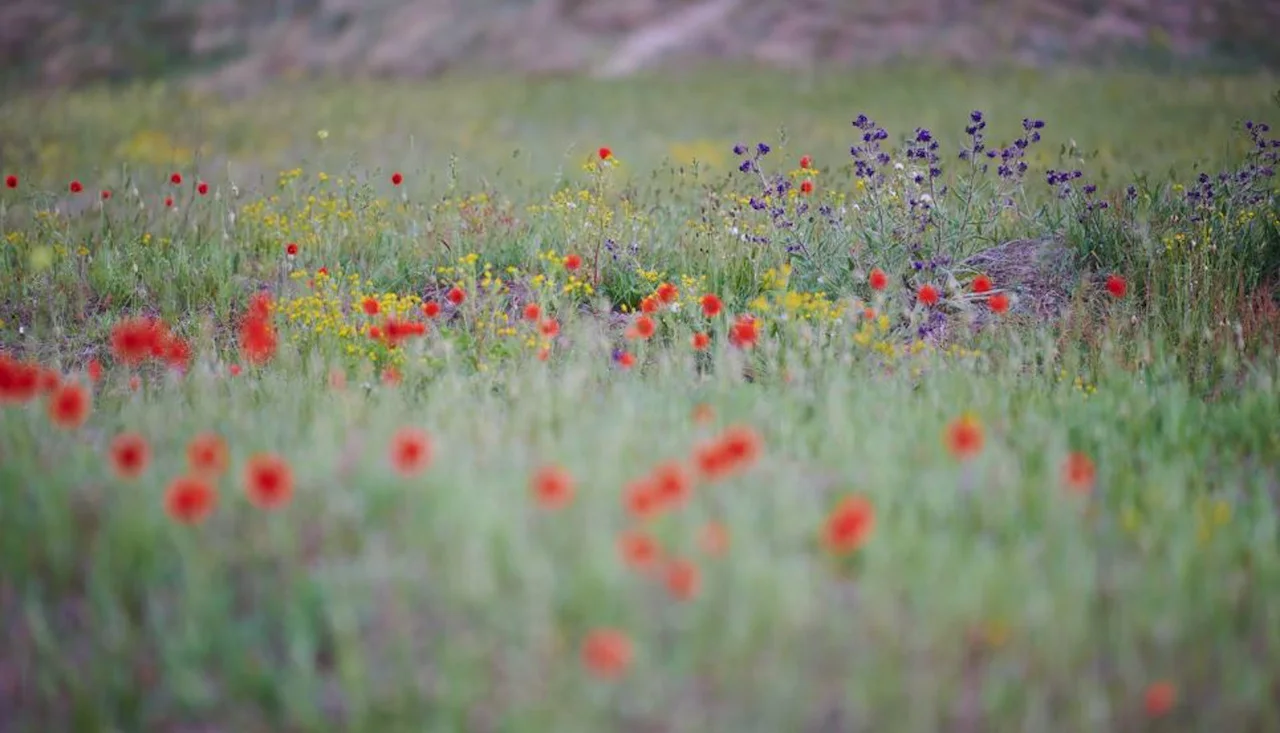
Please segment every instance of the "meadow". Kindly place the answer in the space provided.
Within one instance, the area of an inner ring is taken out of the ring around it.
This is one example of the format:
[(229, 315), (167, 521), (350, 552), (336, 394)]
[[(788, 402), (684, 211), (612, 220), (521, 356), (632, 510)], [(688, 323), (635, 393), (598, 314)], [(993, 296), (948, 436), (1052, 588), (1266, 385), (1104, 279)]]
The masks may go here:
[(1280, 729), (1280, 300), (1280, 132), (1275, 76), (1160, 76), (1135, 72), (961, 71), (905, 66), (800, 75), (737, 68), (612, 81), (453, 78), (435, 82), (282, 82), (260, 97), (227, 103), (163, 84), (13, 96), (0, 103), (0, 726), (5, 731), (1172, 731)]

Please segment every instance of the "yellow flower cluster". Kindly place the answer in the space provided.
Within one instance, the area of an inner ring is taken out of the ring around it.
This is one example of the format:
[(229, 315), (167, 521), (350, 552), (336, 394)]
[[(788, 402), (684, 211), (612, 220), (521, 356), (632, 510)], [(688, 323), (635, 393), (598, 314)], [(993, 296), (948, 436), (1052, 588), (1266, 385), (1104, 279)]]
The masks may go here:
[(842, 318), (845, 311), (845, 305), (830, 299), (824, 291), (804, 292), (788, 290), (792, 269), (790, 264), (785, 264), (778, 268), (770, 268), (761, 275), (761, 287), (764, 292), (750, 303), (749, 307), (753, 312), (764, 313), (775, 313), (788, 320), (811, 321), (821, 323), (831, 323)]
[[(390, 349), (383, 343), (370, 337), (369, 329), (388, 317), (407, 319), (420, 314), (421, 299), (416, 296), (391, 293), (367, 293), (362, 290), (362, 282), (358, 273), (339, 278), (322, 272), (311, 273), (296, 271), (289, 276), (295, 281), (308, 280), (309, 287), (303, 294), (282, 299), (279, 306), (290, 328), (290, 337), (294, 342), (311, 347), (324, 346), (336, 349), (346, 357), (369, 361), (379, 367), (402, 364), (405, 358), (403, 349)], [(371, 298), (379, 304), (377, 317), (366, 315), (361, 306), (366, 298)]]
[(761, 275), (761, 288), (768, 291), (784, 289), (789, 285), (792, 269), (791, 264), (787, 263), (778, 268), (769, 268)]
[[(531, 276), (529, 283), (533, 290), (545, 297), (553, 297), (558, 293), (575, 298), (590, 297), (595, 294), (595, 289), (583, 274), (568, 271), (565, 267), (565, 255), (551, 250), (538, 252), (537, 259), (544, 271)], [(558, 280), (561, 273), (567, 274), (562, 285)], [(515, 275), (519, 273), (513, 268), (509, 268), (510, 274)]]
[[(308, 293), (295, 297), (283, 299), (279, 306), (288, 323), (297, 325), (318, 336), (332, 336), (348, 339), (356, 335), (357, 329), (347, 321), (347, 313), (350, 307), (344, 299), (340, 280), (323, 273), (317, 273), (312, 276), (313, 286)], [(310, 275), (300, 270), (291, 273), (290, 277), (295, 280), (304, 280)], [(359, 281), (358, 275), (350, 275), (350, 280), (354, 283)], [(294, 334), (295, 339), (301, 339), (302, 334)]]
[[(343, 184), (336, 187), (323, 187), (303, 195), (296, 201), (288, 201), (278, 194), (248, 202), (237, 211), (236, 225), (241, 239), (278, 243), (294, 242), (305, 248), (314, 248), (325, 242), (346, 241), (373, 241), (384, 231), (388, 204), (381, 199), (355, 196)], [(286, 185), (301, 175), (300, 169), (280, 174)], [(320, 178), (321, 184), (328, 179)]]
[[(1096, 385), (1086, 381), (1081, 375), (1076, 375), (1071, 381), (1073, 390), (1080, 393), (1086, 397), (1096, 393)], [(1058, 374), (1058, 382), (1061, 383), (1067, 381), (1069, 377), (1068, 373), (1065, 369), (1061, 369)]]
[(823, 322), (830, 323), (843, 317), (845, 306), (841, 303), (830, 300), (825, 292), (802, 292), (785, 290), (770, 292), (753, 299), (750, 304), (750, 308), (753, 312), (768, 313), (776, 313), (788, 320)]
[(874, 318), (863, 319), (859, 327), (854, 331), (853, 338), (855, 344), (864, 347), (875, 345), (877, 349), (887, 356), (891, 356), (895, 354), (892, 342), (880, 338), (889, 332), (890, 320), (885, 314)]

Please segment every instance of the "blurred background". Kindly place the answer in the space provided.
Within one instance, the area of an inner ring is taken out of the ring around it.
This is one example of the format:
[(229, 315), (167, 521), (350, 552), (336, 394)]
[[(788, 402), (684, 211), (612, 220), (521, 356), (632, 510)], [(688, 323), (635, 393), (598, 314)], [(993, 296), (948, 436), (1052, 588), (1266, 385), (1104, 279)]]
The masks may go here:
[(232, 95), (251, 93), (258, 84), (280, 77), (428, 77), (452, 71), (491, 70), (539, 75), (577, 74), (624, 75), (658, 66), (721, 61), (804, 68), (875, 64), (902, 58), (932, 58), (954, 65), (1010, 64), (1048, 66), (1084, 61), (1166, 68), (1252, 68), (1280, 66), (1280, 0), (138, 0), (118, 4), (93, 0), (5, 0), (0, 6), (0, 59), (5, 87), (70, 86), (105, 80), (132, 80), (180, 75), (205, 88)]

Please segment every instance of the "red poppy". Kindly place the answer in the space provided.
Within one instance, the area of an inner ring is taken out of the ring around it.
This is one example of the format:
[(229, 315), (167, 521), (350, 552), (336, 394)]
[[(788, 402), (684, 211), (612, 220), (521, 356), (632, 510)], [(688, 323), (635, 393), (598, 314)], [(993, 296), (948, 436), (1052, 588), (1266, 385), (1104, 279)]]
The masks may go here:
[(581, 652), (582, 663), (592, 674), (604, 679), (615, 679), (621, 676), (634, 661), (634, 645), (628, 636), (620, 630), (605, 628), (590, 631), (583, 640)]
[(703, 313), (706, 317), (711, 318), (720, 314), (724, 308), (721, 300), (717, 295), (708, 293), (702, 296), (700, 301)]
[(90, 359), (86, 366), (86, 373), (89, 379), (92, 383), (96, 383), (100, 381), (102, 377), (103, 369), (101, 363), (96, 359)]
[(361, 307), (364, 313), (371, 316), (379, 314), (380, 310), (380, 304), (378, 300), (370, 296), (366, 296), (361, 303)]
[(10, 189), (16, 189), (19, 183), (19, 179), (18, 176), (11, 174), (5, 176), (5, 186)]
[(597, 152), (598, 155), (601, 160), (607, 160), (611, 158), (613, 154), (609, 147), (600, 147)]
[(1094, 487), (1096, 480), (1096, 467), (1088, 455), (1078, 451), (1068, 454), (1062, 468), (1062, 477), (1065, 484), (1071, 491), (1084, 494), (1090, 493)]
[(149, 464), (151, 455), (149, 444), (143, 436), (137, 433), (127, 432), (118, 435), (112, 439), (108, 449), (113, 471), (120, 479), (135, 479), (144, 473)]
[(691, 342), (693, 349), (699, 351), (705, 350), (710, 345), (710, 337), (708, 334), (700, 332), (693, 334)]
[(292, 257), (298, 255), (299, 248), (296, 243), (291, 242), (286, 245), (286, 255)]
[(973, 293), (984, 293), (989, 292), (992, 288), (992, 281), (986, 274), (979, 274), (973, 279), (971, 286)]
[(422, 322), (404, 320), (388, 317), (384, 323), (382, 330), (384, 338), (389, 345), (394, 347), (411, 338), (424, 336), (427, 331), (427, 325)]
[(274, 330), (269, 323), (255, 319), (248, 319), (243, 325), (240, 335), (240, 346), (242, 357), (252, 365), (264, 365), (272, 359), (275, 353), (277, 345), (277, 340)]
[(172, 196), (166, 196), (163, 203), (166, 208), (171, 208), (174, 204), (174, 200)]
[(453, 305), (458, 306), (462, 304), (466, 297), (465, 291), (462, 288), (455, 286), (448, 291), (447, 298)]
[(202, 196), (207, 195), (209, 188), (208, 184), (202, 181), (197, 184), (196, 190), (198, 194)]
[(70, 193), (75, 194), (80, 194), (83, 190), (83, 186), (80, 181), (76, 180), (72, 180), (69, 185), (69, 189)]
[(170, 368), (183, 372), (188, 368), (191, 357), (191, 348), (187, 341), (176, 335), (168, 334), (162, 338), (160, 346), (161, 356)]
[(988, 306), (995, 314), (1003, 314), (1008, 311), (1010, 302), (1007, 294), (1003, 293), (995, 293), (988, 298)]
[(418, 428), (406, 427), (398, 430), (391, 440), (390, 451), (390, 460), (393, 467), (400, 475), (407, 477), (417, 475), (430, 466), (433, 458), (432, 442), (427, 432)]
[(874, 528), (875, 520), (874, 509), (868, 500), (861, 496), (850, 496), (845, 498), (835, 507), (826, 520), (822, 534), (823, 543), (828, 550), (836, 554), (845, 554), (855, 551), (864, 545)]
[(258, 293), (250, 302), (249, 309), (240, 327), (239, 342), (242, 358), (253, 365), (263, 366), (274, 357), (277, 346), (277, 337), (270, 320), (272, 307), (270, 296), (265, 293)]
[(292, 470), (288, 463), (275, 454), (261, 453), (250, 457), (245, 465), (243, 477), (245, 489), (250, 501), (260, 508), (268, 510), (280, 508), (291, 500), (294, 489), (294, 479)]
[(701, 588), (701, 574), (697, 565), (690, 560), (678, 558), (670, 561), (666, 564), (663, 574), (663, 581), (670, 596), (675, 599), (683, 601), (690, 600), (697, 595)]
[(264, 320), (268, 319), (271, 315), (273, 306), (270, 294), (264, 291), (258, 291), (250, 300), (248, 307), (248, 317), (255, 319)]
[(394, 172), (390, 178), (391, 183), (395, 186), (400, 186), (403, 181), (403, 175), (399, 172)]
[(712, 441), (701, 444), (694, 449), (694, 463), (702, 479), (706, 481), (714, 481), (724, 477), (732, 470), (732, 461), (720, 441)]
[(799, 189), (801, 193), (807, 195), (813, 192), (814, 186), (813, 182), (810, 180), (804, 180), (800, 185)]
[(523, 316), (525, 320), (534, 322), (538, 321), (541, 315), (541, 311), (540, 306), (536, 303), (528, 303), (523, 310)]
[(542, 335), (547, 338), (551, 338), (557, 335), (560, 329), (558, 321), (552, 318), (549, 318), (542, 321), (539, 327), (539, 329)]
[(919, 301), (927, 307), (931, 307), (939, 302), (939, 294), (936, 288), (931, 284), (925, 284), (919, 288), (917, 295)]
[(876, 291), (882, 290), (887, 286), (888, 280), (887, 275), (879, 268), (873, 268), (870, 273), (868, 279), (869, 286)]
[(49, 395), (48, 408), (48, 417), (54, 425), (65, 430), (74, 430), (82, 426), (86, 421), (92, 408), (92, 399), (87, 389), (77, 382), (68, 382), (61, 385)]
[(180, 185), (183, 180), (181, 173), (177, 172), (173, 172), (170, 176), (170, 182), (174, 185)]
[(763, 441), (758, 432), (749, 426), (741, 425), (734, 425), (725, 429), (720, 438), (720, 445), (728, 461), (737, 469), (745, 469), (758, 460), (763, 450)]
[(441, 313), (441, 307), (439, 303), (430, 299), (423, 304), (422, 308), (424, 315), (428, 318), (435, 318)]
[(580, 256), (576, 254), (569, 254), (564, 257), (563, 261), (563, 265), (566, 270), (570, 272), (576, 271), (581, 267), (582, 261)]
[(656, 541), (647, 533), (636, 530), (630, 530), (619, 535), (617, 542), (617, 549), (627, 567), (643, 572), (654, 570), (661, 557), (661, 549)]
[(1158, 681), (1149, 686), (1144, 695), (1144, 707), (1149, 717), (1162, 717), (1170, 712), (1176, 703), (1177, 691), (1175, 686), (1170, 681)]
[(629, 514), (637, 520), (645, 520), (656, 516), (662, 508), (654, 483), (647, 479), (640, 479), (628, 483), (624, 488), (624, 503)]
[(103, 189), (100, 193), (100, 197), (102, 201), (106, 201), (110, 199), (112, 195), (111, 190)]
[(673, 284), (664, 282), (657, 287), (655, 294), (662, 304), (670, 304), (677, 300), (679, 293), (678, 288)]
[(653, 296), (647, 296), (640, 302), (640, 309), (642, 313), (649, 314), (655, 313), (659, 308), (659, 301)]
[(152, 356), (155, 352), (163, 331), (162, 323), (152, 318), (133, 317), (125, 319), (116, 323), (112, 330), (111, 341), (114, 356), (123, 363), (130, 366), (139, 364)]
[(656, 323), (647, 315), (642, 314), (636, 320), (630, 333), (635, 337), (644, 340), (651, 338), (656, 331)]
[(231, 377), (239, 376), (242, 371), (240, 365), (236, 364), (232, 364), (228, 366), (228, 371)]
[(691, 487), (691, 479), (685, 467), (676, 461), (667, 461), (657, 466), (653, 471), (651, 477), (651, 484), (658, 500), (663, 506), (669, 508), (682, 504), (689, 498)]
[(729, 335), (729, 340), (732, 345), (744, 349), (754, 347), (759, 337), (758, 325), (753, 316), (741, 314), (730, 328)]
[(39, 392), (40, 368), (36, 365), (12, 359), (0, 352), (0, 402), (22, 403), (32, 400)]
[(175, 520), (183, 524), (193, 525), (201, 523), (210, 515), (216, 504), (216, 494), (208, 479), (201, 476), (182, 476), (173, 480), (167, 488), (165, 495), (165, 505), (167, 513)]
[(1122, 276), (1115, 274), (1110, 274), (1106, 281), (1106, 289), (1114, 298), (1121, 298), (1127, 293), (1127, 282)]
[(540, 506), (549, 509), (557, 509), (568, 505), (573, 499), (575, 492), (575, 483), (573, 477), (562, 466), (550, 465), (539, 468), (532, 477), (531, 488), (535, 499)]
[(616, 355), (616, 361), (622, 369), (629, 369), (635, 364), (635, 356), (629, 352), (623, 351)]
[(812, 161), (810, 155), (805, 155), (800, 158), (799, 164), (801, 169), (807, 169), (811, 168)]
[(757, 432), (746, 426), (737, 425), (727, 428), (717, 439), (699, 446), (694, 450), (694, 462), (702, 479), (709, 481), (715, 481), (749, 468), (759, 457), (762, 452), (762, 440)]
[(950, 423), (945, 431), (944, 442), (953, 456), (961, 460), (967, 460), (981, 452), (984, 444), (984, 435), (982, 427), (976, 418), (971, 415), (966, 414)]
[(188, 465), (193, 474), (216, 478), (225, 472), (228, 462), (228, 450), (225, 442), (218, 434), (211, 432), (206, 432), (197, 435), (189, 442), (186, 451)]

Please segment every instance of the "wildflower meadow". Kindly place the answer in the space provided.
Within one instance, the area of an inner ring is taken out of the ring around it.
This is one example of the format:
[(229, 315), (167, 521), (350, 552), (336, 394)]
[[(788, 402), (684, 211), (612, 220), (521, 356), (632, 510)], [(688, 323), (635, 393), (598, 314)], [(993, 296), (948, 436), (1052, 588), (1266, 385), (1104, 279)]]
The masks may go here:
[(233, 103), (159, 84), (8, 97), (0, 109), (0, 731), (584, 731), (1259, 731), (1280, 729), (1280, 136), (1276, 77), (903, 68), (848, 73), (706, 72), (605, 81), (290, 83)]

